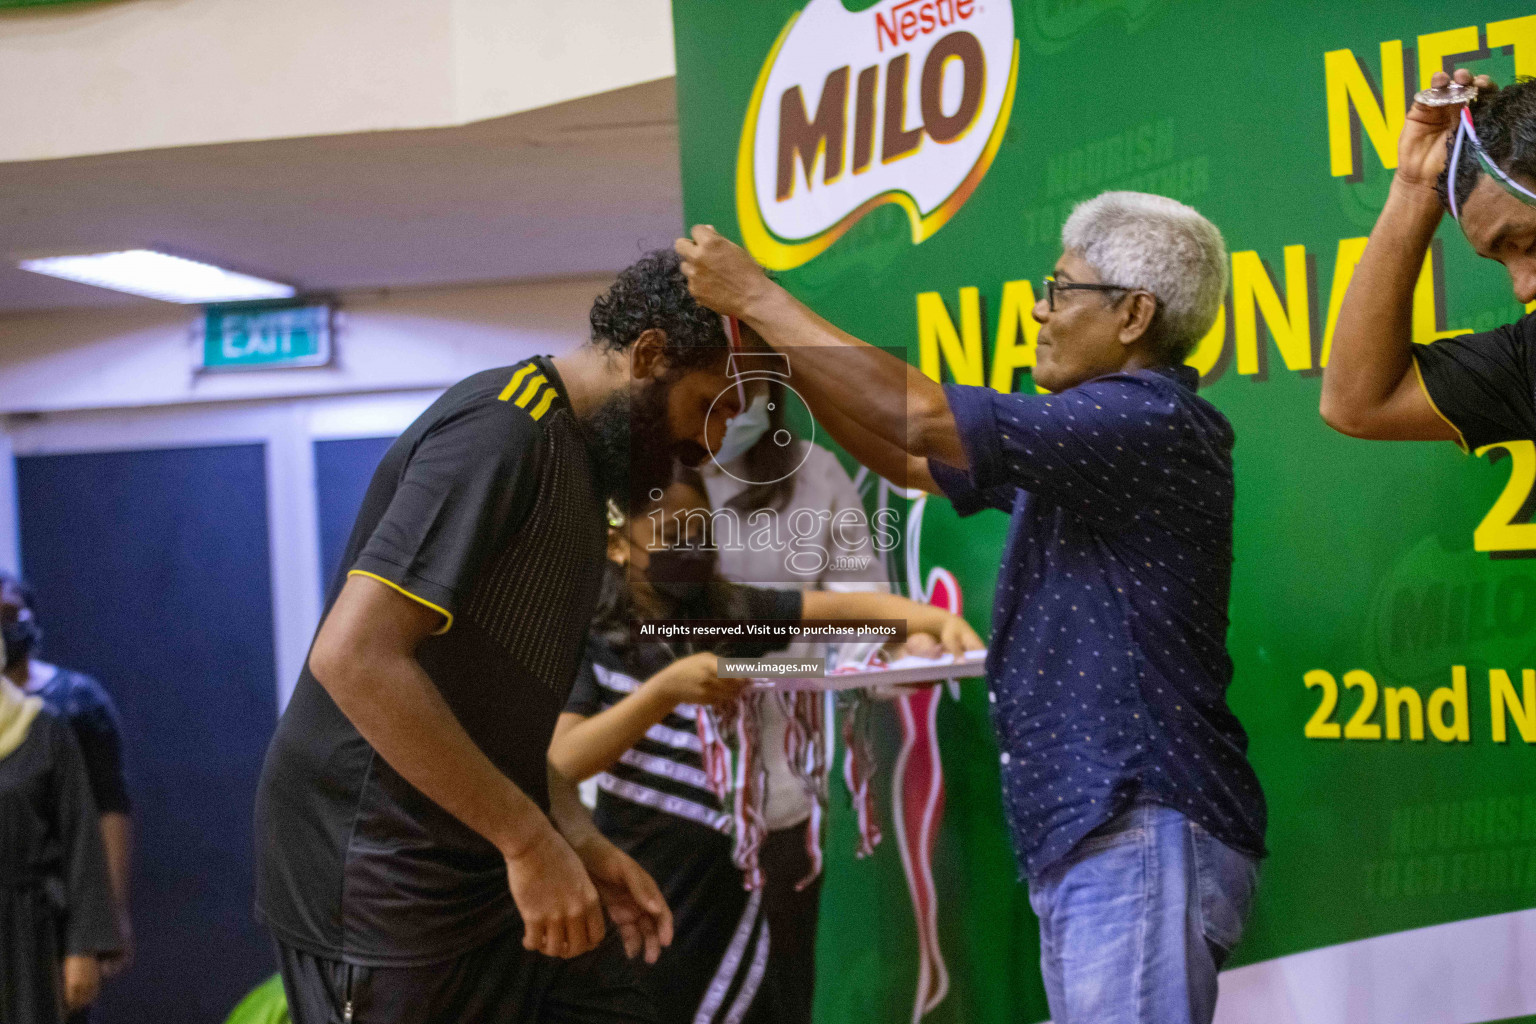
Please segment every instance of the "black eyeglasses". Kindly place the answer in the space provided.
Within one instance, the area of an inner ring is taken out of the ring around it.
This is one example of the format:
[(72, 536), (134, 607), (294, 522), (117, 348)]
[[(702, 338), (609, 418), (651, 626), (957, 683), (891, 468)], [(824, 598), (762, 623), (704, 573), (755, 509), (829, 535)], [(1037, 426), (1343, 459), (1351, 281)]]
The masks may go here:
[[(1083, 283), (1059, 283), (1053, 278), (1045, 278), (1045, 291), (1049, 310), (1054, 312), (1056, 308), (1056, 293), (1062, 291), (1132, 292), (1141, 290), (1127, 287), (1107, 284)], [(1161, 308), (1161, 300), (1153, 295), (1155, 305)]]

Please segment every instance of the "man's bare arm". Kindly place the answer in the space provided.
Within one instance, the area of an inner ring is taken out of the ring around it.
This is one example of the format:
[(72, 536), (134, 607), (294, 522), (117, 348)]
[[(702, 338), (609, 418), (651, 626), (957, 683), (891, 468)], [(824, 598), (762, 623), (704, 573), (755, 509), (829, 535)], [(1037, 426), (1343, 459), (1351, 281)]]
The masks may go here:
[(313, 674), (360, 733), (405, 780), (498, 848), (507, 863), (510, 889), (526, 924), (525, 946), (556, 956), (573, 956), (595, 946), (604, 932), (596, 892), (577, 858), (538, 806), (477, 747), (414, 655), (418, 646), (443, 623), (440, 614), (361, 574), (350, 577), (319, 631), (308, 661)]
[(1354, 274), (1340, 312), (1329, 364), (1325, 367), (1320, 412), (1324, 420), (1336, 430), (1355, 437), (1386, 440), (1455, 440), (1456, 433), (1436, 412), (1418, 382), (1411, 349), (1412, 298), (1422, 262), (1441, 215), (1440, 203), (1434, 192), (1396, 181)]
[[(1398, 165), (1388, 197), (1353, 276), (1339, 314), (1330, 360), (1324, 372), (1320, 414), (1333, 429), (1360, 438), (1394, 440), (1457, 440), (1456, 430), (1439, 415), (1420, 385), (1412, 356), (1412, 298), (1426, 252), (1443, 213), (1434, 184), (1444, 165), (1446, 138), (1455, 125), (1460, 107), (1428, 107), (1415, 103), (1409, 112), (1399, 139)], [(1454, 75), (1463, 85), (1474, 80), (1463, 68)], [(1495, 88), (1485, 75), (1475, 80), (1481, 90)], [(1450, 77), (1437, 72), (1433, 84), (1444, 85)]]
[(931, 475), (926, 457), (910, 454), (905, 449), (866, 429), (845, 413), (839, 403), (807, 388), (805, 393), (813, 415), (839, 445), (859, 463), (899, 487), (919, 489), (942, 496), (943, 492)]
[(878, 349), (827, 322), (767, 277), (750, 255), (706, 225), (693, 228), (692, 239), (682, 239), (676, 244), (695, 299), (709, 308), (739, 317), (776, 349), (790, 355), (796, 386), (819, 416), (832, 405), (857, 427), (912, 456), (937, 459), (962, 469), (968, 465), (943, 388), (903, 360)]

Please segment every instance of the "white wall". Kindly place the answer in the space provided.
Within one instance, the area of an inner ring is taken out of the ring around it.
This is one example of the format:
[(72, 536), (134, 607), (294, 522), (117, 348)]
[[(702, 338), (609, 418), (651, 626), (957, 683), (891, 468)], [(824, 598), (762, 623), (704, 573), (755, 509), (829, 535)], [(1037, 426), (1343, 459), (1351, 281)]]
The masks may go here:
[(38, 160), (119, 151), (402, 128), (436, 127), (499, 116), (674, 74), (669, 0), (259, 0), (122, 0), (0, 12), (0, 148), (0, 161)]
[(342, 296), (333, 365), (321, 368), (205, 374), (194, 372), (196, 309), (163, 303), (127, 309), (0, 316), (0, 414), (193, 403), (443, 387), (478, 370), (509, 364), (530, 354), (562, 352), (587, 339), (587, 310), (608, 279), (585, 279)]
[(672, 76), (675, 70), (670, 0), (561, 0), (540, 5), (518, 0), (453, 0), (457, 117), (462, 121), (481, 120)]

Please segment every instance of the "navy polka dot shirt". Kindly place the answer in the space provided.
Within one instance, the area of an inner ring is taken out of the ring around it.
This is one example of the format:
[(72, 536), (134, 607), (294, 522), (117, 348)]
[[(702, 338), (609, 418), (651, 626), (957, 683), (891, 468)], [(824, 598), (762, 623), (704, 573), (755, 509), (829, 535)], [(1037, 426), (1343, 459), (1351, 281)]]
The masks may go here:
[(1247, 734), (1225, 702), (1234, 669), (1225, 645), (1231, 570), (1234, 490), (1231, 425), (1216, 408), (1196, 395), (1197, 375), (1183, 366), (1108, 375), (1054, 395), (1003, 394), (984, 387), (945, 386), (971, 468), (969, 474), (933, 461), (931, 473), (963, 516), (991, 507), (1012, 512), (996, 591), (987, 675), (1000, 754), (1004, 801), (1022, 872), (1036, 878), (1067, 855), (1084, 836), (1138, 798), (1175, 808), (1232, 848), (1262, 857), (1267, 805), (1247, 756)]

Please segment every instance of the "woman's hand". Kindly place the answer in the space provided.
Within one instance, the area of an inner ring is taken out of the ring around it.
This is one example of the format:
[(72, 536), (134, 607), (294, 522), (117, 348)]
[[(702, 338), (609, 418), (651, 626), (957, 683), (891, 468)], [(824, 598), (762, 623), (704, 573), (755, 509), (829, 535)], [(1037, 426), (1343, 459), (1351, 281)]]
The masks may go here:
[(984, 644), (978, 635), (964, 618), (958, 615), (949, 614), (943, 626), (939, 639), (943, 649), (959, 660), (966, 652), (984, 649)]
[(906, 656), (934, 659), (945, 653), (943, 646), (937, 637), (925, 632), (914, 632), (909, 634), (906, 643), (898, 646), (890, 652), (891, 661)]
[(725, 705), (736, 699), (750, 682), (744, 678), (721, 678), (718, 674), (718, 658), (714, 653), (705, 652), (692, 655), (677, 661), (652, 678), (651, 683), (659, 687), (670, 704)]
[[(1431, 107), (1415, 102), (1408, 112), (1398, 142), (1398, 163), (1395, 178), (1404, 185), (1433, 191), (1447, 161), (1447, 139), (1456, 129), (1463, 105)], [(1432, 88), (1442, 88), (1453, 80), (1460, 85), (1475, 85), (1482, 95), (1496, 91), (1497, 87), (1487, 75), (1474, 76), (1464, 68), (1455, 70), (1454, 76), (1436, 71), (1431, 82)]]
[(965, 619), (958, 615), (934, 608), (935, 618), (913, 626), (905, 647), (905, 653), (916, 657), (935, 658), (947, 653), (960, 660), (967, 651), (984, 649), (984, 644)]
[(101, 977), (99, 961), (92, 955), (69, 955), (64, 958), (62, 966), (64, 1002), (69, 1012), (73, 1013), (85, 1008), (95, 1001), (99, 993)]

